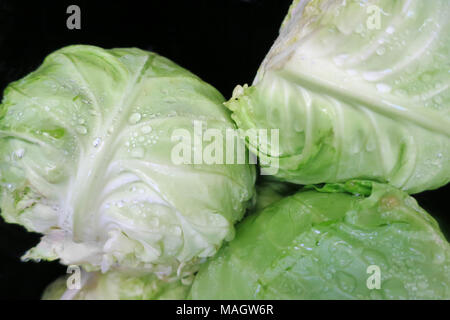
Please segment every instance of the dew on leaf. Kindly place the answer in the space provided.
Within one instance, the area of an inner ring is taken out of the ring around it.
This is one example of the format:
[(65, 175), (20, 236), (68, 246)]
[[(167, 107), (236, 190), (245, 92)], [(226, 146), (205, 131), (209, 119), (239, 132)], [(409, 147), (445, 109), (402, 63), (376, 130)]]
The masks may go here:
[(100, 137), (97, 137), (93, 142), (93, 146), (96, 148), (99, 146), (102, 140)]
[(133, 113), (129, 118), (129, 120), (128, 118), (130, 124), (137, 124), (141, 119), (141, 114), (139, 113)]
[(77, 125), (76, 130), (78, 133), (83, 135), (87, 133), (87, 131), (86, 127), (82, 126), (78, 126)]
[(147, 134), (151, 132), (152, 131), (152, 127), (148, 126), (143, 126), (145, 127), (142, 127), (141, 131), (143, 132), (141, 133)]

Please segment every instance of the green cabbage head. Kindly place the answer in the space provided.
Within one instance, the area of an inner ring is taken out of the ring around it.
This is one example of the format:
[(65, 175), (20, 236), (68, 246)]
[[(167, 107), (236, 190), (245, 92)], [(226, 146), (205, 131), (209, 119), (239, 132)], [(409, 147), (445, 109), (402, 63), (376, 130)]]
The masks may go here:
[(191, 73), (159, 55), (134, 48), (104, 50), (95, 46), (77, 45), (63, 48), (49, 55), (37, 70), (7, 87), (0, 109), (0, 203), (1, 213), (6, 221), (23, 225), (27, 230), (45, 234), (40, 243), (25, 254), (24, 259), (45, 260), (60, 259), (61, 263), (82, 265), (87, 271), (114, 269), (151, 272), (166, 276), (176, 273), (181, 276), (190, 266), (215, 253), (224, 241), (234, 237), (234, 223), (241, 219), (254, 192), (255, 166), (196, 163), (173, 163), (172, 150), (181, 143), (173, 135), (175, 130), (182, 130), (193, 135), (196, 122), (202, 124), (202, 128), (225, 130), (234, 128), (227, 109), (222, 106), (224, 99), (218, 91)]
[(367, 179), (389, 183), (410, 193), (437, 188), (450, 182), (450, 54), (450, 2), (446, 0), (425, 1), (421, 0), (396, 1), (390, 0), (311, 0), (296, 0), (292, 5), (276, 40), (259, 69), (252, 86), (238, 86), (227, 105), (240, 129), (279, 129), (279, 144), (262, 144), (253, 140), (248, 141), (249, 148), (259, 156), (264, 170), (275, 172), (280, 180), (303, 184), (344, 182), (350, 179)]
[(238, 225), (236, 238), (220, 250), (218, 254), (202, 266), (194, 281), (190, 295), (194, 299), (450, 299), (450, 246), (433, 218), (419, 206), (414, 199), (404, 192), (388, 185), (364, 181), (350, 181), (344, 184), (328, 184), (320, 188), (308, 188), (272, 204), (260, 212), (252, 214)]
[(294, 184), (286, 183), (266, 178), (256, 184), (256, 195), (254, 198), (254, 202), (255, 202), (250, 211), (253, 212), (259, 211), (263, 209), (273, 203), (282, 199), (287, 196), (294, 194), (301, 187)]
[(181, 300), (186, 299), (190, 286), (184, 284), (180, 281), (174, 280), (169, 282), (160, 280), (154, 275), (141, 275), (135, 276), (112, 271), (103, 274), (100, 272), (82, 272), (80, 278), (83, 282), (79, 289), (68, 289), (67, 281), (70, 285), (70, 278), (65, 276), (59, 278), (49, 285), (45, 290), (42, 297), (43, 300)]

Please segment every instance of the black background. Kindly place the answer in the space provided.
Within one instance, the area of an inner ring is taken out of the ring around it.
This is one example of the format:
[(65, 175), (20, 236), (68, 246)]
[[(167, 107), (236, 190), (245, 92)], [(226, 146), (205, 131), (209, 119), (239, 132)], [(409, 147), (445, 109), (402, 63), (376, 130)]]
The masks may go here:
[[(91, 44), (106, 48), (119, 47), (134, 47), (154, 51), (165, 56), (191, 71), (220, 90), (225, 97), (229, 98), (236, 84), (251, 83), (259, 65), (275, 39), (281, 22), (292, 0), (227, 0), (153, 1), (82, 1), (28, 2), (0, 0), (0, 92), (10, 82), (20, 78), (37, 68), (49, 52), (70, 44)], [(38, 299), (46, 285), (65, 272), (65, 268), (56, 262), (22, 263), (19, 258), (28, 249), (38, 243), (39, 235), (28, 233), (20, 226), (6, 224), (0, 217), (0, 299)], [(450, 232), (450, 218), (446, 197), (450, 196), (450, 185), (435, 191), (426, 192), (416, 196), (420, 204), (437, 219), (448, 240)], [(66, 9), (72, 3), (81, 7), (81, 30), (68, 30), (66, 26)]]

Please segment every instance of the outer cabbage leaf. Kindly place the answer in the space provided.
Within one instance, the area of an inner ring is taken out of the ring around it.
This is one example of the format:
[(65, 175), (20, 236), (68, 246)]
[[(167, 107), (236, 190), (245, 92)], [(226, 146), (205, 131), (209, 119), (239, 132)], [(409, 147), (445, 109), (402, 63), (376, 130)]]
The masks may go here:
[[(238, 225), (236, 238), (221, 249), (217, 255), (201, 267), (194, 281), (190, 294), (193, 299), (450, 299), (450, 246), (433, 218), (417, 205), (416, 201), (407, 194), (391, 186), (370, 182), (350, 181), (344, 184), (327, 185), (306, 190), (274, 203), (259, 213), (251, 215)], [(380, 275), (379, 290), (375, 279), (370, 277)], [(371, 268), (377, 265), (379, 273), (375, 275)]]
[(423, 1), (359, 0), (298, 0), (293, 3), (280, 31), (280, 35), (267, 55), (260, 68), (252, 86), (237, 87), (227, 105), (233, 112), (233, 118), (240, 129), (279, 129), (280, 142), (278, 147), (248, 141), (249, 148), (260, 157), (262, 164), (279, 166), (277, 177), (283, 180), (301, 184), (310, 184), (346, 181), (350, 179), (369, 179), (392, 184), (410, 193), (437, 188), (450, 182), (450, 92), (449, 87), (450, 53), (450, 2), (446, 0)]
[(218, 91), (191, 73), (159, 55), (134, 48), (105, 50), (97, 47), (80, 45), (66, 47), (51, 54), (37, 70), (7, 87), (0, 110), (0, 207), (5, 221), (24, 225), (28, 230), (45, 234), (40, 244), (25, 255), (24, 259), (60, 259), (62, 263), (83, 265), (87, 271), (112, 269), (153, 271), (164, 277), (177, 272), (180, 276), (193, 270), (189, 267), (206, 257), (213, 255), (224, 241), (234, 237), (233, 224), (241, 218), (254, 192), (255, 169), (249, 165), (197, 164), (174, 164), (170, 153), (179, 142), (171, 138), (175, 129), (184, 129), (193, 135), (196, 120), (206, 128), (225, 130), (234, 128), (227, 109), (222, 106), (224, 99)]
[(103, 274), (99, 272), (93, 272), (89, 273), (83, 272), (81, 278), (84, 284), (78, 289), (68, 289), (67, 284), (68, 278), (65, 276), (59, 278), (49, 285), (44, 292), (42, 298), (44, 300), (181, 300), (186, 299), (190, 286), (185, 284), (178, 280), (168, 282), (160, 280), (154, 275), (144, 275), (136, 276), (128, 275), (118, 272), (108, 272)]
[(253, 212), (257, 212), (274, 203), (294, 193), (299, 189), (298, 185), (276, 181), (267, 178), (262, 181), (257, 183), (256, 188), (256, 195), (254, 199), (255, 203), (251, 210)]

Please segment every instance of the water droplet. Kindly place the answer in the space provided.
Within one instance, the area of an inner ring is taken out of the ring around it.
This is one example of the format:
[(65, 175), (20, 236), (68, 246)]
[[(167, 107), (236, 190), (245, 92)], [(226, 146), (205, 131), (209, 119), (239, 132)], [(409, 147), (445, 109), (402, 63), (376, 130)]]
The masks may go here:
[(433, 258), (433, 263), (437, 264), (441, 264), (445, 262), (445, 254), (442, 253), (442, 252), (438, 252), (440, 253), (435, 254)]
[(385, 47), (379, 47), (376, 51), (377, 54), (381, 56), (382, 55), (384, 55), (386, 51)]
[(78, 133), (83, 135), (87, 133), (87, 131), (86, 127), (82, 126), (78, 126), (77, 125), (76, 130)]
[(389, 85), (382, 83), (378, 83), (376, 86), (377, 90), (382, 93), (389, 93), (391, 91), (391, 87)]
[(145, 127), (142, 127), (141, 131), (145, 134), (147, 134), (151, 132), (152, 131), (152, 127), (148, 126), (143, 126)]
[(395, 32), (395, 28), (391, 26), (390, 26), (386, 29), (386, 33), (391, 34), (393, 34)]
[(15, 153), (16, 157), (20, 159), (24, 156), (25, 150), (21, 148), (21, 149), (16, 150)]
[(338, 66), (342, 66), (348, 58), (348, 54), (340, 54), (342, 55), (335, 56), (333, 59), (336, 65)]
[(141, 114), (139, 113), (133, 113), (129, 118), (129, 122), (130, 124), (134, 124), (138, 123), (141, 119)]
[(163, 100), (163, 101), (169, 104), (172, 104), (176, 102), (177, 100), (173, 97), (168, 97)]
[(93, 142), (93, 146), (96, 148), (99, 146), (102, 140), (100, 137), (97, 137)]
[(363, 78), (368, 81), (375, 81), (379, 79), (379, 73), (375, 72), (366, 72), (363, 74)]

